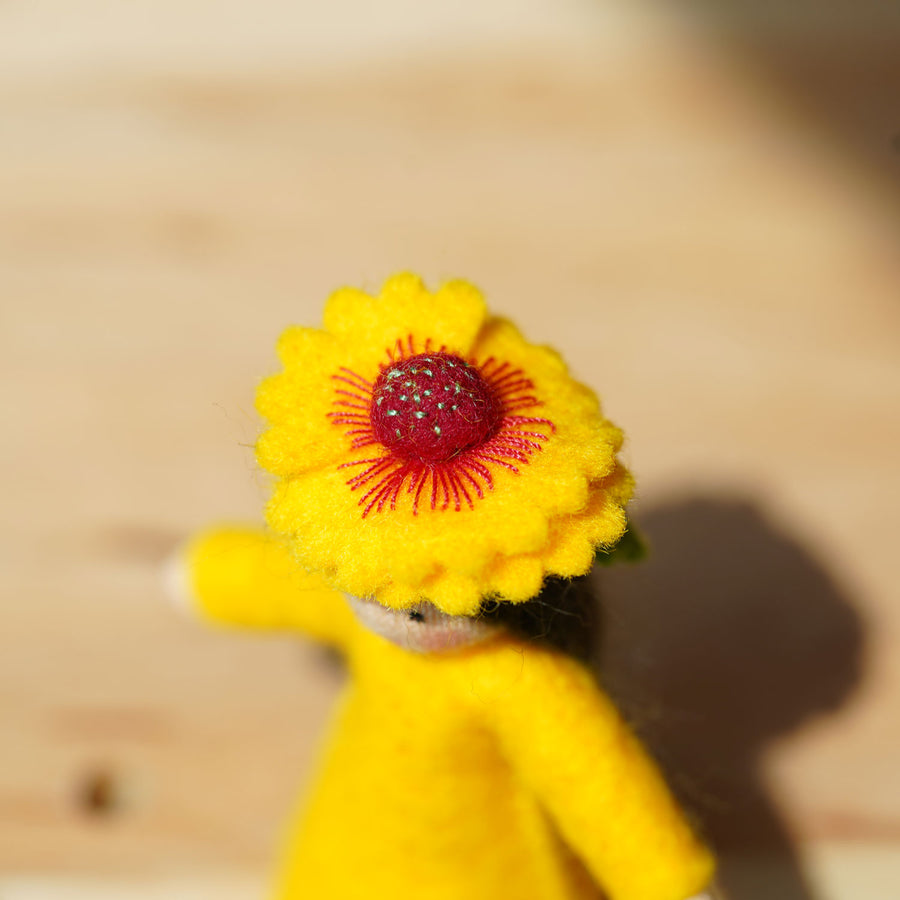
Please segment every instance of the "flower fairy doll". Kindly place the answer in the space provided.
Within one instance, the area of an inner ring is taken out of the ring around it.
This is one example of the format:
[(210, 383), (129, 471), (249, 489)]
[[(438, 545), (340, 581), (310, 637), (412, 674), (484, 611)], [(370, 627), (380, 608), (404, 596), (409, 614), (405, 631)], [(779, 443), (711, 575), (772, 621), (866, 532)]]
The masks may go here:
[(610, 552), (624, 535), (632, 480), (617, 458), (622, 433), (602, 416), (595, 394), (572, 379), (555, 351), (527, 343), (509, 321), (489, 316), (480, 294), (467, 283), (451, 282), (431, 294), (414, 275), (390, 278), (378, 297), (345, 288), (327, 301), (323, 329), (290, 328), (277, 345), (285, 369), (261, 384), (256, 404), (271, 425), (257, 443), (258, 461), (278, 479), (267, 512), (268, 530), (219, 529), (195, 537), (183, 556), (183, 579), (194, 606), (210, 620), (240, 626), (295, 630), (336, 647), (347, 659), (350, 677), (317, 778), (287, 839), (276, 899), (557, 900), (606, 896), (612, 900), (686, 900), (709, 888), (713, 859), (688, 826), (657, 770), (592, 676), (574, 656), (505, 624), (504, 610), (558, 602), (591, 568), (597, 552)]

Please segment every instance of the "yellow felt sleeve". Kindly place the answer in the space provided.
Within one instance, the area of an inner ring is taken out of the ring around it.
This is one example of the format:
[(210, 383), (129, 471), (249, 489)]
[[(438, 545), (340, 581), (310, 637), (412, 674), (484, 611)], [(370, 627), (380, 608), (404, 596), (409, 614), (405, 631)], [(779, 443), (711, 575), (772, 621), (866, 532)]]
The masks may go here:
[(600, 690), (590, 672), (570, 658), (528, 646), (514, 655), (508, 672), (499, 674), (494, 687), (491, 717), (507, 756), (550, 814), (564, 839), (576, 852), (612, 900), (686, 900), (708, 887), (714, 872), (714, 858), (693, 833), (658, 770), (609, 699)]
[(353, 624), (353, 617), (342, 595), (328, 587), (320, 577), (307, 573), (298, 566), (287, 547), (278, 539), (260, 530), (244, 528), (220, 528), (200, 533), (189, 542), (185, 551), (186, 582), (190, 600), (204, 618), (221, 624), (251, 628), (296, 630), (327, 643), (342, 645)]

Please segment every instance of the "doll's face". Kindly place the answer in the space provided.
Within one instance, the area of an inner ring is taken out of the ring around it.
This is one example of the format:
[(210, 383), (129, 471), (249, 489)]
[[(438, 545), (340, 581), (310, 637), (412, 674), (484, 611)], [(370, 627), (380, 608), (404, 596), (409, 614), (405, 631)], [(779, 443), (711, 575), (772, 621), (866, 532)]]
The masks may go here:
[(371, 600), (361, 599), (346, 595), (352, 610), (360, 623), (369, 630), (406, 649), (422, 653), (440, 652), (465, 647), (483, 640), (497, 632), (498, 626), (474, 617), (452, 616), (442, 612), (430, 603), (424, 602), (404, 610), (391, 609)]

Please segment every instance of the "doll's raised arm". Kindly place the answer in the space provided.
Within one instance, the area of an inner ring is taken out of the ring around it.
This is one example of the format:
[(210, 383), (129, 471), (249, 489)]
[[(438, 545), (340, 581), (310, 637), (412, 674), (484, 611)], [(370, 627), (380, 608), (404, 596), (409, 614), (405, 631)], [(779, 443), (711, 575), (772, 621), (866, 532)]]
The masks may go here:
[(708, 890), (715, 866), (711, 854), (694, 835), (656, 767), (609, 700), (598, 687), (590, 672), (572, 659), (538, 647), (521, 646), (498, 665), (508, 669), (495, 678), (488, 711), (508, 759), (551, 816), (561, 834), (612, 900), (686, 900)]
[(191, 607), (207, 620), (224, 625), (276, 630), (295, 630), (326, 643), (340, 645), (344, 643), (354, 620), (341, 594), (328, 587), (320, 576), (307, 573), (299, 567), (282, 541), (261, 530), (245, 528), (220, 528), (201, 533), (189, 541), (175, 562), (181, 583), (180, 590)]

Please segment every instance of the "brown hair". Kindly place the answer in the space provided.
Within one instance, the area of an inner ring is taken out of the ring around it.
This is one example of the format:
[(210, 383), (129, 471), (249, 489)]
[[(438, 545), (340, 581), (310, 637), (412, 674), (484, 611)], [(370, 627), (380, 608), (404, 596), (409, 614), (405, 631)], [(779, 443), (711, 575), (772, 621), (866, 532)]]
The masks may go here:
[(600, 615), (591, 574), (574, 579), (551, 577), (546, 580), (539, 594), (531, 600), (521, 603), (512, 603), (490, 599), (484, 601), (479, 614), (481, 618), (505, 627), (524, 640), (544, 642), (581, 661), (588, 662), (592, 657), (600, 636)]

